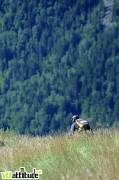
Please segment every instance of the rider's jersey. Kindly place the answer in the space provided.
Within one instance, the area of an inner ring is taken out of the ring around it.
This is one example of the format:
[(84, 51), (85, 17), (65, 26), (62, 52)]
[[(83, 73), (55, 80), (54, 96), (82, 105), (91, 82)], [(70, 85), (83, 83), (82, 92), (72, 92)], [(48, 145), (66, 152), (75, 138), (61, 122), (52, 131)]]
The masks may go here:
[(86, 120), (81, 119), (77, 119), (76, 122), (76, 126), (77, 124), (79, 128), (82, 128), (83, 126), (88, 124), (88, 121)]
[(88, 124), (88, 121), (87, 120), (79, 119), (79, 122), (84, 125), (84, 124)]

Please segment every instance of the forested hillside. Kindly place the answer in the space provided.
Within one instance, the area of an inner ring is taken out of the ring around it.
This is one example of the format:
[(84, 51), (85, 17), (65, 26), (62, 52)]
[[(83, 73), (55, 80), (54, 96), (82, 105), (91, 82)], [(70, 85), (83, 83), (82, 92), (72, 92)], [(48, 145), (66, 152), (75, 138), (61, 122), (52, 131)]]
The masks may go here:
[(34, 135), (38, 134), (40, 135), (57, 131), (64, 131), (69, 127), (72, 114), (76, 113), (80, 113), (83, 118), (88, 118), (95, 127), (100, 124), (102, 127), (107, 126), (111, 126), (118, 123), (119, 117), (119, 4), (118, 0), (108, 2), (101, 0), (48, 0), (0, 0), (0, 128), (9, 128), (20, 133), (30, 133)]

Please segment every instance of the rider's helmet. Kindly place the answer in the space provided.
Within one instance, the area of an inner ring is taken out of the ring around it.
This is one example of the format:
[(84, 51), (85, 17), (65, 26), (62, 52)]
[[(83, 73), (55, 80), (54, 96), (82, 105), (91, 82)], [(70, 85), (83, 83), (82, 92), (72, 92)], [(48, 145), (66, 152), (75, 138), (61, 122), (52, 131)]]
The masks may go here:
[(79, 116), (77, 115), (73, 115), (72, 120), (72, 122), (75, 122), (77, 118), (78, 120), (79, 118)]

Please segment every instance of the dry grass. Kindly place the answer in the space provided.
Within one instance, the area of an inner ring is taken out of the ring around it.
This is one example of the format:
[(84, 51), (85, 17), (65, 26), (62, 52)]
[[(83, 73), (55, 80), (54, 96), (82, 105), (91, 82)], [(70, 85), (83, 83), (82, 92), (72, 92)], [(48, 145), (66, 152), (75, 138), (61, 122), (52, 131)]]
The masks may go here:
[(5, 133), (3, 132), (0, 133), (0, 171), (9, 170), (18, 170), (20, 166), (24, 166), (28, 171), (32, 171), (33, 167), (43, 170), (43, 175), (41, 175), (41, 179), (46, 180), (90, 180), (119, 180), (119, 132), (116, 130), (105, 130), (101, 131), (97, 131), (94, 135), (86, 134), (79, 134), (69, 137), (67, 135), (51, 137), (50, 136), (46, 137), (37, 137), (21, 136), (8, 132)]

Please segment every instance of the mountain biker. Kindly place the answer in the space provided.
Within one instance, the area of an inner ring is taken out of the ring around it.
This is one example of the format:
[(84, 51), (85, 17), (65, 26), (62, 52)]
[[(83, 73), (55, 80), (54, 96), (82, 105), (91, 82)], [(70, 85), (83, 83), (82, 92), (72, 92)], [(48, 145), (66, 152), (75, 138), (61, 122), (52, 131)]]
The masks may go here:
[(73, 133), (77, 130), (79, 132), (81, 132), (83, 130), (87, 131), (85, 130), (91, 130), (92, 132), (92, 129), (91, 129), (88, 121), (86, 120), (81, 119), (78, 115), (74, 115), (72, 118), (72, 124), (70, 129), (70, 133), (73, 134), (75, 134)]

